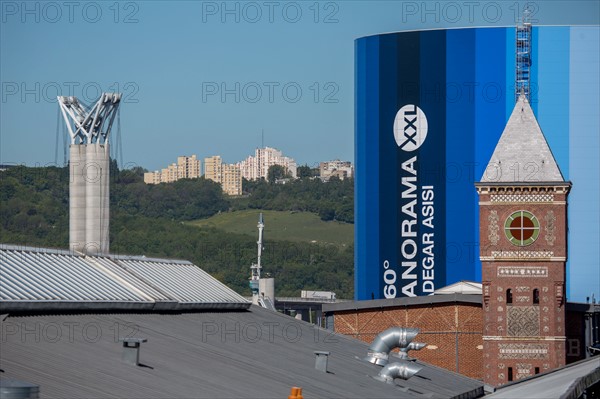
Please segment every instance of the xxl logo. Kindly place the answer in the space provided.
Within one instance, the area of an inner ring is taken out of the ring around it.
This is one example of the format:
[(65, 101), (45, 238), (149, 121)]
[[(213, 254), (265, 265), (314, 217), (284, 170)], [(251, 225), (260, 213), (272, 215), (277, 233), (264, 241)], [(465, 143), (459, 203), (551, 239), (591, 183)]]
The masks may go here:
[(395, 140), (400, 149), (409, 152), (417, 150), (423, 143), (427, 137), (428, 125), (426, 117), (423, 111), (415, 105), (405, 105), (400, 109), (396, 115), (393, 128)]

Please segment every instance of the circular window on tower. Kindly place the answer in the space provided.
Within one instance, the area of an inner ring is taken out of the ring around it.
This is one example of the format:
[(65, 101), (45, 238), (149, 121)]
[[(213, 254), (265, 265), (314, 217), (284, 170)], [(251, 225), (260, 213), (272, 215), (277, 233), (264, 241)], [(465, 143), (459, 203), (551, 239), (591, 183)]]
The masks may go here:
[(506, 237), (512, 244), (520, 246), (526, 246), (532, 244), (538, 237), (540, 228), (538, 219), (530, 212), (521, 210), (513, 213), (506, 220), (504, 228)]

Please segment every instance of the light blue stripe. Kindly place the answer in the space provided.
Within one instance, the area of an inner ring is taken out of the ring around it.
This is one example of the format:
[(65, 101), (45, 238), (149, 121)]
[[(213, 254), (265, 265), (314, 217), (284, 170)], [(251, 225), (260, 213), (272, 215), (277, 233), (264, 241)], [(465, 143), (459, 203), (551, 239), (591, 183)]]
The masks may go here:
[(570, 107), (569, 120), (569, 174), (573, 185), (569, 200), (569, 255), (570, 259), (567, 277), (568, 284), (567, 295), (570, 300), (583, 301), (594, 292), (596, 299), (600, 299), (600, 210), (600, 185), (599, 181), (600, 159), (600, 57), (599, 53), (600, 43), (600, 27), (595, 27), (572, 27), (570, 37), (570, 65), (569, 78), (570, 84), (569, 103)]
[(541, 128), (564, 178), (568, 181), (569, 175), (569, 84), (569, 49), (570, 45), (569, 32), (569, 27), (546, 27), (542, 29), (536, 29), (538, 40), (538, 46), (536, 59), (538, 66), (537, 80), (538, 88), (537, 118)]

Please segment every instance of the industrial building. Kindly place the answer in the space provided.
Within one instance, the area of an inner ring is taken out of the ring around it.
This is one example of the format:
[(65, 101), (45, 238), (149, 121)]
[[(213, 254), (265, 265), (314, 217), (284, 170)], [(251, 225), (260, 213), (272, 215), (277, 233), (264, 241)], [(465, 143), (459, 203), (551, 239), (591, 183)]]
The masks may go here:
[[(304, 398), (480, 398), (486, 394), (481, 382), (418, 360), (408, 362), (419, 371), (413, 375), (400, 374), (391, 380), (380, 377), (385, 367), (365, 361), (376, 340), (369, 344), (254, 305), (189, 262), (136, 256), (87, 256), (59, 250), (0, 245), (0, 326), (2, 349), (0, 356), (0, 391), (4, 397), (17, 392), (23, 397), (107, 397), (282, 398), (289, 394), (292, 387), (301, 387)], [(584, 393), (592, 396), (600, 378), (598, 358), (575, 363), (552, 373), (544, 373), (498, 390), (491, 396), (511, 398), (531, 397), (531, 389), (540, 392), (547, 398), (579, 398)], [(409, 351), (411, 358), (426, 352), (446, 351), (432, 334), (415, 335), (428, 346), (440, 348)], [(429, 299), (422, 297), (380, 301), (384, 303)], [(404, 362), (400, 354), (388, 353), (389, 361)], [(393, 324), (410, 325), (403, 319)], [(378, 312), (388, 311), (378, 305)]]
[[(567, 281), (587, 282), (598, 276), (584, 270), (585, 265), (600, 265), (597, 244), (600, 240), (599, 214), (600, 192), (598, 167), (600, 151), (598, 110), (600, 106), (598, 54), (600, 30), (599, 26), (522, 26), (425, 30), (375, 35), (356, 39), (355, 224), (355, 300), (366, 300), (430, 294), (439, 288), (462, 280), (481, 281), (480, 240), (478, 196), (473, 186), (483, 175), (520, 92), (524, 91), (564, 176), (575, 188), (569, 195), (569, 259), (567, 265)], [(533, 164), (502, 172), (513, 177), (538, 180), (539, 165)]]
[[(484, 323), (484, 315), (481, 283), (460, 282), (440, 289), (434, 295), (418, 297), (332, 303), (324, 303), (322, 306), (328, 329), (370, 343), (376, 335), (390, 327), (400, 325), (420, 330), (419, 338), (429, 345), (412, 355), (420, 360), (475, 379), (484, 380), (484, 353), (483, 349)], [(570, 364), (590, 357), (595, 354), (590, 347), (600, 342), (600, 304), (590, 303), (568, 303), (566, 305), (565, 339), (565, 349), (566, 363)]]
[(1, 245), (0, 250), (0, 320), (2, 335), (2, 351), (0, 357), (0, 390), (8, 395), (10, 386), (38, 392), (41, 397), (110, 397), (279, 398), (288, 396), (292, 387), (301, 387), (305, 398), (341, 397), (364, 398), (480, 397), (484, 392), (482, 383), (419, 361), (411, 362), (420, 371), (415, 375), (389, 383), (376, 379), (383, 367), (364, 361), (369, 345), (275, 312), (255, 306), (190, 262), (125, 256), (85, 256), (63, 251)]

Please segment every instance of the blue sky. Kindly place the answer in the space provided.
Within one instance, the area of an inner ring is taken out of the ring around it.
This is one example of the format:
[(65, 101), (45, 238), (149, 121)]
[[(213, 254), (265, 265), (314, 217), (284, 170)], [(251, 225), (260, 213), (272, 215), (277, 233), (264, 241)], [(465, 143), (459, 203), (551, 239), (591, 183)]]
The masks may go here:
[[(527, 2), (497, 1), (470, 2), (454, 1), (299, 1), (217, 2), (209, 1), (39, 2), (1, 1), (0, 72), (2, 87), (0, 118), (0, 163), (44, 164), (55, 162), (57, 107), (54, 96), (72, 94), (91, 102), (100, 91), (120, 90), (125, 94), (120, 116), (123, 162), (127, 165), (138, 165), (152, 170), (163, 167), (182, 154), (196, 154), (200, 157), (221, 154), (227, 162), (240, 161), (261, 145), (261, 132), (264, 128), (264, 143), (282, 150), (300, 163), (313, 165), (323, 160), (339, 158), (353, 161), (354, 109), (354, 39), (365, 35), (402, 30), (445, 27), (514, 25), (516, 13), (523, 10)], [(599, 24), (599, 1), (549, 1), (529, 2), (536, 23), (550, 25)], [(57, 161), (62, 164), (62, 138)]]

